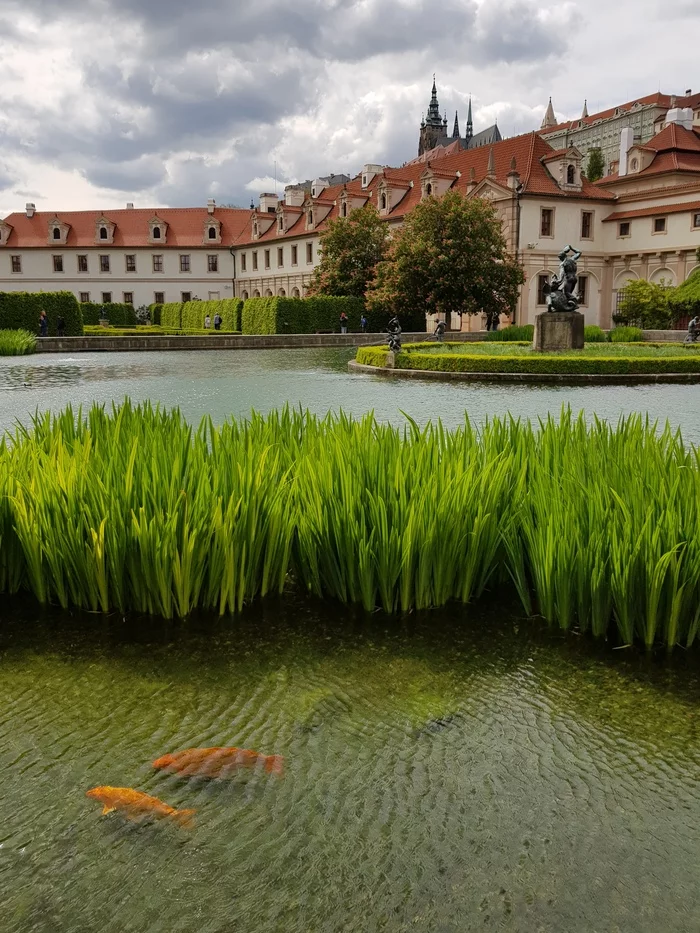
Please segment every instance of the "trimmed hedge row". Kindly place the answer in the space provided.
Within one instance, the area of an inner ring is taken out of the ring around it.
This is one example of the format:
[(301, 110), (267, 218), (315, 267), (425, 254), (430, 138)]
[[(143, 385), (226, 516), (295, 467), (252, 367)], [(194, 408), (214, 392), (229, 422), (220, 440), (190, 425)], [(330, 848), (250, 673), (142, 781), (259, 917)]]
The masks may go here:
[(80, 306), (84, 325), (95, 325), (100, 324), (102, 308), (110, 324), (114, 326), (135, 326), (137, 322), (135, 309), (131, 303), (111, 303), (81, 302)]
[[(552, 356), (507, 356), (493, 357), (462, 354), (424, 354), (404, 350), (396, 357), (396, 369), (431, 370), (446, 372), (501, 373), (634, 375), (641, 374), (700, 373), (700, 359), (687, 356), (650, 358), (580, 357), (562, 355)], [(358, 350), (358, 363), (363, 361), (360, 357), (364, 348)]]
[(360, 332), (360, 322), (363, 312), (367, 320), (367, 331), (380, 332), (384, 330), (390, 317), (386, 312), (366, 310), (362, 298), (352, 297), (317, 296), (305, 298), (270, 297), (250, 298), (244, 302), (241, 323), (241, 329), (244, 334), (297, 334), (327, 332), (340, 332), (340, 314), (344, 311), (348, 318), (348, 331)]
[(162, 304), (151, 304), (149, 307), (149, 316), (151, 324), (158, 326), (161, 324), (161, 316)]
[(146, 325), (132, 328), (105, 328), (99, 325), (85, 325), (85, 336), (106, 336), (110, 337), (133, 336), (147, 337), (166, 336), (188, 336), (193, 335), (216, 336), (229, 336), (233, 334), (240, 334), (240, 331), (217, 331), (213, 329), (179, 329), (165, 328), (161, 326), (150, 326)]
[(171, 302), (161, 305), (160, 324), (164, 327), (176, 329), (181, 329), (182, 323), (182, 312), (183, 304), (180, 302)]
[(60, 315), (64, 321), (64, 332), (66, 336), (81, 336), (83, 332), (83, 321), (80, 306), (74, 294), (68, 291), (35, 293), (21, 292), (0, 292), (0, 329), (25, 330), (33, 334), (38, 334), (40, 314), (43, 309), (47, 314), (49, 336), (57, 336), (57, 320)]
[(243, 304), (242, 300), (237, 298), (224, 299), (201, 301), (189, 301), (182, 306), (181, 323), (181, 328), (195, 330), (204, 329), (204, 320), (208, 313), (210, 317), (212, 330), (214, 326), (214, 318), (217, 313), (222, 317), (221, 329), (225, 331), (235, 331), (240, 330), (240, 324), (241, 308)]
[(388, 350), (386, 346), (381, 347), (371, 346), (358, 348), (356, 356), (356, 362), (363, 365), (382, 367), (386, 366), (386, 362)]

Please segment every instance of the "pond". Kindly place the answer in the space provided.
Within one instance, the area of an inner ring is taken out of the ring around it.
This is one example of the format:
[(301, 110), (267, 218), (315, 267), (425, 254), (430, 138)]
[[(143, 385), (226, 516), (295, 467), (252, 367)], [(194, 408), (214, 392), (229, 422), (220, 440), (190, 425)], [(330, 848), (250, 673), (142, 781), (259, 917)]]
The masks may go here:
[[(392, 622), (294, 598), (253, 607), (235, 624), (198, 619), (176, 626), (146, 620), (63, 615), (18, 605), (0, 629), (0, 913), (3, 933), (227, 933), (235, 930), (280, 933), (509, 931), (679, 933), (700, 928), (697, 855), (700, 838), (699, 672), (688, 659), (667, 666), (624, 651), (611, 654), (516, 618), (511, 607), (493, 603), (472, 616), (462, 609)], [(226, 780), (185, 779), (152, 770), (152, 759), (181, 748), (235, 745), (285, 756), (283, 776), (253, 770)], [(86, 789), (101, 784), (135, 787), (179, 808), (196, 808), (195, 828), (185, 829), (171, 821), (134, 825), (85, 797)]]
[(189, 420), (196, 421), (208, 413), (219, 423), (230, 415), (245, 416), (254, 408), (262, 413), (289, 402), (320, 414), (341, 409), (358, 416), (373, 409), (380, 420), (403, 422), (403, 411), (422, 424), (440, 417), (447, 426), (455, 426), (463, 421), (465, 409), (475, 422), (509, 412), (515, 416), (534, 419), (551, 412), (557, 415), (564, 404), (615, 422), (623, 414), (640, 411), (649, 413), (652, 419), (680, 426), (686, 439), (700, 444), (700, 386), (670, 385), (588, 387), (442, 383), (395, 381), (380, 377), (351, 375), (346, 369), (352, 350), (300, 350), (192, 351), (97, 353), (0, 358), (0, 430), (9, 428), (17, 418), (26, 422), (37, 408), (58, 410), (70, 403), (88, 405), (94, 401), (110, 404), (128, 395), (135, 400), (150, 399), (170, 407), (178, 405)]

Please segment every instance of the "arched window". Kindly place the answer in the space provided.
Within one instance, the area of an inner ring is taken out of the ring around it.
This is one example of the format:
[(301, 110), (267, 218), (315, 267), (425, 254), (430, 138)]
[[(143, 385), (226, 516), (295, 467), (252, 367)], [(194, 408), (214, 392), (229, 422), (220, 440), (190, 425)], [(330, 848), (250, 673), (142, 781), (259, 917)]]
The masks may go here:
[(573, 165), (568, 165), (567, 170), (567, 184), (572, 185), (575, 183), (575, 170)]
[(55, 227), (53, 230), (53, 239), (55, 240), (59, 240), (61, 236), (61, 233), (59, 228)]
[(308, 224), (311, 228), (313, 225), (313, 214), (312, 210), (309, 210), (308, 213), (307, 218)]
[(270, 289), (267, 289), (265, 293), (265, 297), (273, 297), (272, 292)]
[(280, 288), (278, 291), (278, 296), (281, 297), (286, 297), (286, 292), (284, 288)]
[(341, 216), (343, 217), (347, 217), (347, 202), (342, 202), (341, 207)]
[(257, 298), (261, 297), (260, 294), (259, 290), (256, 289), (253, 294), (254, 299), (255, 298)]
[(100, 227), (100, 239), (104, 240), (108, 239), (108, 235), (106, 227)]
[(382, 210), (386, 210), (387, 202), (386, 194), (382, 193), (380, 200), (380, 205)]
[(432, 193), (432, 187), (431, 183), (427, 183), (426, 188), (426, 195), (431, 197)]
[(300, 297), (300, 293), (298, 287), (294, 287), (292, 290), (292, 297), (294, 298), (298, 298)]
[(161, 236), (161, 231), (160, 227), (155, 226), (153, 229), (152, 235), (153, 239), (159, 239)]
[(636, 171), (638, 168), (638, 162), (637, 158), (633, 158), (630, 163), (630, 167), (632, 171)]
[(247, 291), (243, 291), (241, 295), (242, 300), (248, 300), (249, 295)]
[(209, 239), (216, 239), (217, 237), (217, 232), (215, 227), (211, 226), (210, 226), (208, 230), (208, 235)]

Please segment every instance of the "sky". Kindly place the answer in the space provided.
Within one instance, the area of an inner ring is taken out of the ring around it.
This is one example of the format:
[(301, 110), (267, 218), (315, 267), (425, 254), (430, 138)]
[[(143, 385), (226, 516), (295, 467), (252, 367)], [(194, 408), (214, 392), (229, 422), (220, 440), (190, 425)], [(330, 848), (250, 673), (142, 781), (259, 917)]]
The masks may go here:
[(416, 156), (420, 120), (429, 103), (433, 72), (437, 74), (438, 98), (451, 126), (458, 108), (463, 132), (468, 98), (473, 97), (475, 132), (497, 120), (504, 137), (538, 128), (550, 95), (559, 118), (579, 117), (585, 97), (590, 113), (661, 90), (669, 94), (700, 90), (697, 49), (700, 21), (699, 0), (561, 0), (557, 3), (534, 0), (198, 0), (0, 0), (0, 217), (35, 201), (38, 210), (108, 209), (126, 206), (204, 206), (211, 196), (219, 203), (246, 206), (264, 190), (282, 190), (285, 184), (331, 173), (357, 174), (365, 162), (398, 166)]

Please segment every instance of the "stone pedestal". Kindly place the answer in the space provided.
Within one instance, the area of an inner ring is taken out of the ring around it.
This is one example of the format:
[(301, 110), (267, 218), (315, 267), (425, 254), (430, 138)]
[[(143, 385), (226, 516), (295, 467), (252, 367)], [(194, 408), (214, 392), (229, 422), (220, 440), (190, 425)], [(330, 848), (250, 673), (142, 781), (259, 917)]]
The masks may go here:
[(533, 343), (533, 349), (537, 351), (557, 351), (579, 349), (584, 348), (584, 315), (577, 311), (572, 312), (544, 312), (537, 315), (535, 319), (535, 327)]
[(395, 353), (392, 351), (387, 351), (386, 357), (385, 368), (395, 368)]

